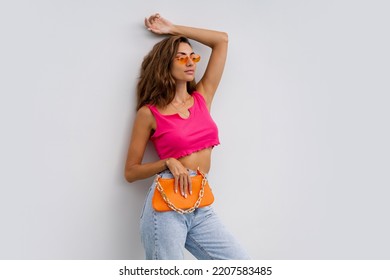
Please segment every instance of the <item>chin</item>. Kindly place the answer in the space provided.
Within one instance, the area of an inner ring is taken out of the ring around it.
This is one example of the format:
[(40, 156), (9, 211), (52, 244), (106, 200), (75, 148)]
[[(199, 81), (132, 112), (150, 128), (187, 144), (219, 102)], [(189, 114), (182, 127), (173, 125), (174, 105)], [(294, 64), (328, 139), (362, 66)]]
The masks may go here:
[(186, 78), (180, 79), (185, 82), (190, 82), (194, 81), (194, 77), (190, 78)]

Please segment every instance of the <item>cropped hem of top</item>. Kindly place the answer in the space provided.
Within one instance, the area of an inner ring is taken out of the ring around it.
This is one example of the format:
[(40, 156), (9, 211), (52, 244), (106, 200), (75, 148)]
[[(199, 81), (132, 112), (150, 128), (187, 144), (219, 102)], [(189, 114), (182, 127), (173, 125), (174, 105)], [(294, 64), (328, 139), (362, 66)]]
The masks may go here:
[(164, 159), (172, 157), (177, 159), (201, 150), (214, 147), (220, 144), (218, 134), (218, 128), (211, 116), (204, 98), (199, 92), (192, 92), (192, 96), (194, 100), (193, 104), (189, 109), (190, 114), (188, 118), (183, 118), (177, 113), (170, 115), (162, 115), (154, 105), (147, 105), (155, 118), (156, 122), (156, 129), (150, 139), (154, 145), (155, 148), (160, 159)]

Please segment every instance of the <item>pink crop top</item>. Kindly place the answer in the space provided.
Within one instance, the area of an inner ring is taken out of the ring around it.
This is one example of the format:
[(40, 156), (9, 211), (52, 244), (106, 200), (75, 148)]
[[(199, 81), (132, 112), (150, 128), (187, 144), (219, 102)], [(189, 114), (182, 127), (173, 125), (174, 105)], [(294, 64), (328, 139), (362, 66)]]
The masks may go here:
[(168, 115), (164, 115), (159, 112), (155, 106), (149, 104), (148, 106), (155, 118), (157, 126), (155, 132), (150, 138), (154, 145), (160, 159), (165, 159), (170, 157), (179, 158), (207, 148), (213, 147), (219, 144), (218, 129), (207, 108), (204, 97), (199, 92), (193, 92), (194, 104), (189, 109), (190, 115), (187, 119), (183, 119), (179, 114)]

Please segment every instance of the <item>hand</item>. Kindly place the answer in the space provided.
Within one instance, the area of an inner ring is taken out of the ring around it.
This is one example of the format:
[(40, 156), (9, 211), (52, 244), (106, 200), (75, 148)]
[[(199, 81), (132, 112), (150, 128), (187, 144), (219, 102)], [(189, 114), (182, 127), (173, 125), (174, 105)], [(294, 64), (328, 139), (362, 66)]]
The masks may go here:
[(176, 194), (180, 186), (180, 191), (182, 195), (182, 196), (187, 197), (188, 193), (191, 195), (192, 193), (192, 183), (191, 178), (187, 169), (183, 166), (181, 162), (176, 159), (172, 158), (171, 158), (166, 161), (166, 164), (168, 168), (173, 175), (175, 180), (174, 186)]
[(160, 16), (161, 15), (157, 13), (147, 18), (145, 18), (145, 25), (148, 29), (149, 30), (156, 34), (171, 34), (172, 28), (173, 28), (173, 24), (167, 20)]

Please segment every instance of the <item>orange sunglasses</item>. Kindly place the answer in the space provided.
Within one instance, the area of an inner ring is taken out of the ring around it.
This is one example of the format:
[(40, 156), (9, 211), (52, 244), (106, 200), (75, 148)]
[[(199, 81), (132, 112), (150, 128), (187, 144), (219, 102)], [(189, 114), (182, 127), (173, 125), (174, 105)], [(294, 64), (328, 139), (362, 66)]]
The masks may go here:
[(201, 55), (195, 54), (191, 54), (190, 56), (184, 55), (177, 56), (176, 59), (180, 64), (187, 64), (188, 60), (189, 59), (190, 59), (195, 63), (199, 62), (201, 57), (199, 56)]

